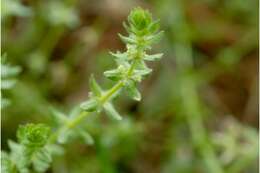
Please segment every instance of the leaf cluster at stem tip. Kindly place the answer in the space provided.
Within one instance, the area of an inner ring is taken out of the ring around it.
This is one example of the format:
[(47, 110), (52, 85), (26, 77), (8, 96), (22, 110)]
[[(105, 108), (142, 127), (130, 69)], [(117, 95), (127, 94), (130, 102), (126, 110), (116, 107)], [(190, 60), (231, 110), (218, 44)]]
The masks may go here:
[(110, 53), (114, 58), (117, 64), (117, 68), (109, 70), (104, 72), (104, 74), (107, 78), (117, 82), (114, 87), (106, 91), (103, 90), (98, 84), (92, 75), (90, 79), (90, 86), (91, 92), (89, 93), (90, 99), (85, 102), (81, 104), (81, 108), (85, 111), (89, 112), (93, 112), (95, 111), (99, 112), (103, 109), (109, 115), (120, 121), (121, 117), (115, 109), (111, 101), (123, 88), (129, 95), (129, 96), (135, 100), (140, 101), (141, 99), (141, 95), (137, 88), (137, 83), (141, 82), (143, 78), (147, 75), (153, 71), (146, 65), (145, 61), (152, 61), (159, 60), (163, 54), (156, 54), (150, 55), (146, 52), (151, 49), (151, 45), (159, 40), (162, 35), (162, 31), (159, 32), (159, 20), (153, 20), (151, 13), (138, 7), (131, 11), (127, 21), (127, 22), (122, 23), (127, 32), (129, 36), (126, 36), (119, 34), (119, 36), (126, 45), (126, 51), (124, 52), (117, 51), (116, 53), (110, 52)]

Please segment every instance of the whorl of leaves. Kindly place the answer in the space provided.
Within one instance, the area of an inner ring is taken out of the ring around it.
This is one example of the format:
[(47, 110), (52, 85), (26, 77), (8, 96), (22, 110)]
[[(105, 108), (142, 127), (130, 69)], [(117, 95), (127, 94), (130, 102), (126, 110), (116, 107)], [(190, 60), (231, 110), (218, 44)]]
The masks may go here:
[(10, 153), (4, 152), (6, 151), (1, 151), (1, 172), (6, 173), (14, 173), (18, 172), (23, 173), (29, 173), (31, 166), (35, 172), (45, 172), (49, 167), (52, 160), (51, 155), (51, 146), (48, 146), (47, 144), (50, 134), (50, 128), (43, 124), (26, 124), (28, 125), (23, 125), (19, 127), (17, 133), (18, 143), (11, 141), (7, 141), (10, 149)]
[(91, 92), (89, 93), (90, 99), (85, 102), (81, 104), (81, 108), (85, 111), (92, 112), (97, 111), (99, 112), (103, 109), (110, 116), (120, 121), (121, 117), (115, 109), (112, 103), (112, 99), (123, 89), (129, 94), (129, 96), (135, 100), (140, 101), (141, 99), (141, 95), (137, 88), (137, 83), (141, 82), (142, 79), (150, 73), (152, 72), (152, 69), (148, 68), (145, 61), (150, 61), (159, 60), (162, 56), (162, 54), (149, 55), (147, 51), (151, 49), (151, 45), (159, 40), (163, 32), (158, 32), (159, 28), (159, 20), (153, 20), (152, 15), (147, 11), (139, 7), (134, 9), (133, 9), (128, 17), (127, 23), (124, 22), (123, 25), (129, 35), (128, 36), (118, 35), (121, 39), (126, 45), (126, 52), (121, 52), (117, 51), (116, 53), (109, 52), (114, 57), (117, 64), (117, 68), (103, 72), (105, 76), (110, 79), (117, 82), (110, 90), (104, 91), (97, 83), (92, 75), (90, 79), (90, 86)]

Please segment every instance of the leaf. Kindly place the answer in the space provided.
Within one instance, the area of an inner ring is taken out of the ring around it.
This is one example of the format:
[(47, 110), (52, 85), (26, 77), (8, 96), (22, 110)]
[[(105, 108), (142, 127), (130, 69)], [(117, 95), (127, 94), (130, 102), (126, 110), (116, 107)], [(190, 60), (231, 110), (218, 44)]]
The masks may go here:
[(92, 137), (89, 133), (82, 129), (77, 129), (77, 133), (78, 132), (80, 137), (83, 139), (86, 144), (93, 145), (94, 143), (94, 141)]
[(1, 81), (1, 89), (9, 89), (11, 88), (15, 85), (16, 81), (17, 80), (12, 79), (5, 79)]
[(11, 77), (17, 75), (21, 70), (21, 68), (17, 66), (11, 66), (6, 64), (2, 65), (4, 64), (1, 64), (1, 76), (4, 77)]
[(25, 152), (28, 151), (21, 145), (10, 140), (8, 141), (8, 145), (11, 151), (10, 156), (11, 159), (15, 164), (20, 173), (29, 173), (29, 169), (28, 168), (30, 164), (30, 156), (29, 152)]
[(148, 30), (150, 34), (153, 34), (159, 30), (160, 25), (159, 24), (160, 20), (155, 20), (157, 21), (154, 21), (148, 26)]
[(118, 51), (116, 53), (110, 52), (109, 51), (110, 54), (118, 59), (125, 60), (127, 60), (127, 53), (123, 52), (125, 53), (122, 53)]
[(61, 129), (60, 133), (57, 139), (58, 143), (63, 144), (67, 143), (69, 138), (72, 136), (72, 131), (68, 130), (70, 129), (64, 128), (62, 129)]
[(145, 76), (152, 72), (152, 69), (145, 67), (143, 67), (137, 70), (134, 70), (134, 72), (131, 77), (132, 80), (136, 82), (141, 82), (141, 81), (143, 77), (144, 76)]
[(102, 94), (102, 89), (101, 88), (96, 81), (93, 74), (92, 74), (90, 78), (89, 85), (90, 85), (90, 89), (93, 93), (95, 96), (101, 96)]
[(6, 0), (8, 1), (4, 1), (3, 6), (1, 10), (2, 10), (2, 16), (0, 17), (4, 18), (6, 17), (15, 15), (16, 16), (27, 17), (31, 15), (32, 14), (32, 10), (29, 8), (25, 6), (19, 1), (12, 1)]
[(2, 151), (1, 152), (1, 173), (15, 173), (15, 169), (9, 156), (6, 152)]
[(67, 116), (53, 107), (50, 107), (50, 109), (51, 115), (56, 123), (57, 124), (63, 124), (67, 122), (68, 120)]
[(154, 43), (159, 42), (159, 41), (163, 35), (163, 33), (165, 32), (161, 31), (158, 33), (148, 37), (145, 39), (149, 44), (153, 44)]
[(144, 56), (144, 60), (151, 61), (160, 60), (163, 55), (162, 53), (158, 53), (160, 54), (146, 55)]
[(123, 21), (123, 26), (130, 35), (131, 32), (131, 28), (124, 22)]
[(63, 155), (64, 153), (64, 149), (61, 145), (53, 144), (49, 144), (46, 146), (52, 155)]
[(137, 88), (135, 83), (132, 81), (130, 82), (128, 82), (126, 86), (126, 90), (127, 90), (130, 97), (137, 101), (140, 101), (141, 99), (141, 95)]
[(116, 81), (120, 80), (122, 77), (122, 72), (118, 69), (112, 69), (114, 70), (109, 70), (104, 72), (104, 74), (107, 78), (111, 80)]
[(147, 75), (152, 72), (152, 69), (146, 68), (147, 69), (135, 70), (134, 69), (134, 74), (137, 75), (143, 76)]
[(125, 43), (132, 44), (136, 44), (136, 40), (133, 39), (129, 37), (124, 36), (120, 34), (118, 34), (121, 40)]
[(108, 102), (103, 105), (103, 106), (106, 113), (113, 118), (117, 120), (121, 120), (122, 118), (119, 114), (115, 109), (113, 105), (111, 104), (113, 103)]
[(52, 163), (52, 159), (50, 151), (46, 148), (43, 148), (39, 150), (35, 153), (34, 154), (32, 159), (32, 163), (34, 170), (36, 170), (38, 172), (45, 172), (50, 166), (51, 161)]
[(99, 103), (98, 102), (95, 98), (92, 98), (84, 102), (80, 105), (80, 108), (84, 110), (84, 111), (91, 112), (97, 111), (98, 107), (99, 107)]

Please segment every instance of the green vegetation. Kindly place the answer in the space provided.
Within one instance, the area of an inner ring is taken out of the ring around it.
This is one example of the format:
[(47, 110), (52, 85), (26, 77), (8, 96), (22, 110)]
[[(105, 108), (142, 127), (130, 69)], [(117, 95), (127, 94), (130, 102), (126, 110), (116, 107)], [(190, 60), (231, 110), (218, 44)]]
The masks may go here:
[[(258, 0), (230, 0), (226, 1), (210, 0), (150, 0), (146, 1), (118, 0), (109, 1), (73, 0), (3, 0), (1, 6), (1, 19), (2, 29), (1, 50), (1, 173), (86, 173), (257, 173), (259, 164), (257, 158), (259, 141), (258, 136), (258, 55)], [(117, 33), (120, 39), (116, 39)]]
[(123, 119), (115, 109), (111, 101), (120, 93), (121, 89), (125, 89), (134, 100), (141, 101), (141, 95), (137, 88), (137, 82), (140, 82), (147, 75), (153, 71), (145, 65), (145, 60), (153, 61), (161, 58), (162, 54), (147, 55), (147, 50), (151, 49), (150, 45), (158, 40), (162, 33), (163, 32), (158, 33), (159, 27), (158, 21), (153, 21), (150, 13), (140, 8), (135, 8), (129, 15), (128, 19), (129, 27), (126, 23), (124, 25), (130, 35), (128, 37), (120, 35), (119, 36), (126, 44), (127, 51), (123, 53), (119, 52), (111, 54), (115, 57), (118, 68), (104, 72), (106, 77), (117, 82), (112, 88), (105, 91), (99, 86), (92, 75), (90, 79), (90, 87), (89, 100), (86, 101), (80, 104), (81, 111), (75, 117), (68, 117), (54, 110), (53, 111), (54, 118), (62, 124), (50, 137), (50, 130), (48, 126), (41, 124), (28, 124), (19, 128), (17, 132), (17, 136), (19, 144), (10, 141), (9, 146), (11, 150), (10, 155), (3, 151), (2, 171), (9, 173), (16, 172), (25, 173), (29, 173), (31, 165), (34, 171), (39, 172), (45, 172), (48, 168), (52, 160), (51, 152), (53, 143), (64, 143), (68, 141), (71, 135), (77, 135), (83, 137), (87, 143), (92, 144), (93, 140), (89, 134), (82, 129), (75, 127), (79, 124), (91, 113), (94, 112), (100, 113), (102, 109), (109, 115), (117, 120)]

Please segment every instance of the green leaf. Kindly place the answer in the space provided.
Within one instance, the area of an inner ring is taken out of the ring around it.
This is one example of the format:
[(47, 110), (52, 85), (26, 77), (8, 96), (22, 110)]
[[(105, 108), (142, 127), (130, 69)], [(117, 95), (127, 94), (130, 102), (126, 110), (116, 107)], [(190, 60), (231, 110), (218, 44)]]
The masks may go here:
[(99, 102), (94, 98), (92, 98), (88, 100), (82, 103), (81, 102), (80, 108), (84, 110), (84, 111), (91, 112), (97, 111), (99, 106)]
[(146, 68), (147, 69), (134, 70), (134, 74), (137, 75), (143, 76), (147, 75), (152, 72), (152, 69)]
[(136, 40), (133, 39), (129, 37), (124, 36), (120, 34), (118, 34), (120, 38), (124, 43), (131, 44), (136, 44), (137, 43)]
[(90, 85), (90, 89), (93, 93), (95, 96), (101, 96), (102, 94), (102, 89), (101, 88), (96, 81), (93, 74), (92, 74), (90, 78), (89, 85)]
[(109, 70), (104, 72), (105, 78), (106, 76), (109, 80), (110, 79), (114, 81), (117, 81), (121, 79), (122, 77), (122, 71), (119, 69), (112, 69), (114, 70)]
[(55, 144), (49, 144), (46, 146), (51, 154), (52, 155), (63, 155), (64, 153), (64, 149), (61, 145)]
[(122, 118), (119, 114), (115, 109), (113, 105), (111, 104), (113, 103), (108, 102), (103, 105), (104, 109), (107, 114), (108, 115), (117, 120), (121, 120)]
[(0, 5), (4, 5), (3, 6), (1, 9), (2, 13), (1, 18), (5, 18), (9, 16), (14, 16), (12, 15), (16, 16), (27, 17), (31, 15), (32, 13), (31, 9), (25, 6), (19, 1), (13, 1), (15, 0), (9, 1), (11, 0), (6, 0)]
[(159, 24), (160, 20), (155, 20), (157, 21), (152, 22), (148, 27), (149, 34), (153, 34), (157, 32), (159, 30), (160, 26)]
[(28, 151), (25, 147), (14, 142), (10, 140), (8, 141), (8, 145), (11, 151), (10, 156), (11, 160), (15, 163), (17, 169), (18, 169), (20, 173), (29, 173), (29, 168), (28, 168), (30, 164), (30, 153), (26, 151)]
[(6, 152), (2, 151), (1, 152), (1, 173), (15, 173), (16, 171), (14, 166), (9, 156)]
[(118, 59), (123, 60), (127, 60), (127, 53), (123, 52), (125, 53), (122, 53), (118, 51), (116, 53), (110, 52), (109, 51), (110, 54)]
[(50, 107), (51, 116), (52, 116), (54, 121), (55, 121), (56, 124), (63, 124), (67, 122), (68, 120), (67, 116), (61, 112), (56, 109), (52, 107)]
[(160, 60), (163, 55), (162, 53), (158, 53), (160, 54), (146, 55), (144, 56), (144, 60), (151, 61)]
[(124, 22), (123, 21), (123, 26), (129, 34), (132, 32), (130, 27)]
[(86, 131), (82, 129), (77, 129), (77, 133), (78, 132), (80, 137), (84, 140), (85, 143), (89, 145), (93, 145), (94, 143), (94, 141), (91, 135)]
[(127, 90), (130, 97), (137, 101), (140, 101), (141, 99), (141, 95), (137, 88), (135, 83), (133, 81), (129, 81), (131, 82), (128, 82), (126, 86), (126, 90)]
[(16, 81), (17, 80), (11, 79), (6, 79), (2, 81), (1, 82), (1, 89), (10, 89), (11, 88), (15, 85)]
[(40, 172), (45, 172), (50, 166), (51, 161), (52, 163), (52, 159), (50, 151), (46, 148), (43, 148), (39, 150), (35, 153), (34, 154), (32, 160), (32, 164), (35, 171)]
[(12, 66), (5, 64), (1, 64), (1, 77), (10, 77), (15, 76), (20, 73), (21, 69), (20, 67), (16, 66)]
[(63, 144), (67, 143), (69, 139), (73, 134), (74, 133), (70, 130), (66, 128), (62, 128), (64, 129), (61, 129), (60, 133), (57, 139), (58, 143)]
[(164, 32), (162, 31), (158, 32), (160, 33), (154, 34), (152, 35), (147, 37), (145, 40), (150, 44), (152, 44), (160, 41), (161, 37), (162, 37)]

